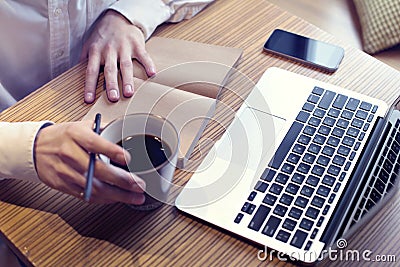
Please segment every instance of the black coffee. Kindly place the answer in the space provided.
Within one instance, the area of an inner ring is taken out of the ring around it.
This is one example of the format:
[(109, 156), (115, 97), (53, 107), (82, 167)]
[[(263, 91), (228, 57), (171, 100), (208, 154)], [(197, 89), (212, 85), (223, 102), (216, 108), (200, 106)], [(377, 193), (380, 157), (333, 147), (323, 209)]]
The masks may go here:
[(128, 166), (121, 166), (115, 162), (111, 162), (112, 164), (120, 167), (130, 172), (138, 172), (152, 169), (158, 166), (166, 161), (170, 157), (172, 153), (171, 149), (166, 142), (162, 141), (159, 137), (151, 135), (145, 134), (141, 134), (139, 135), (129, 136), (122, 140), (117, 143), (119, 145), (129, 152), (131, 156), (131, 160)]

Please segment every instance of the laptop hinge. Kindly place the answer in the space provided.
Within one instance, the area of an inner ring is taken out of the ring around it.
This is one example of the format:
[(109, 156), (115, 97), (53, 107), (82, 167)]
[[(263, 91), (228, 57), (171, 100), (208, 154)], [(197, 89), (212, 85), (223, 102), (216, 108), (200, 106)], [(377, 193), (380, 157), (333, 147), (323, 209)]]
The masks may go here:
[(378, 143), (386, 139), (382, 137), (387, 135), (390, 129), (384, 118), (379, 117), (365, 148), (364, 149), (355, 169), (352, 174), (344, 192), (340, 199), (328, 224), (327, 227), (321, 237), (320, 241), (325, 243), (326, 247), (331, 246), (335, 240), (342, 235), (353, 209), (354, 199), (362, 190), (362, 185), (364, 184), (364, 180), (368, 179), (370, 171), (369, 168), (372, 161), (370, 160), (373, 156), (376, 150)]

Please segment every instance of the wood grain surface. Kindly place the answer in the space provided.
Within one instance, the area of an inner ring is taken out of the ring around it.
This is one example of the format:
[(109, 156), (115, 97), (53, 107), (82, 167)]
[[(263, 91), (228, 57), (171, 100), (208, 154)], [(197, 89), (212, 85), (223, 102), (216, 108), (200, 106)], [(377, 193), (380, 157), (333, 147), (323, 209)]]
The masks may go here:
[[(276, 257), (261, 262), (257, 257), (260, 247), (181, 213), (175, 207), (167, 205), (152, 212), (137, 212), (122, 204), (108, 205), (97, 205), (89, 204), (41, 185), (12, 180), (2, 180), (0, 184), (0, 230), (14, 250), (28, 266), (289, 266), (293, 264), (281, 261)], [(218, 0), (193, 19), (177, 24), (162, 25), (154, 35), (226, 46), (244, 48), (244, 53), (228, 86), (232, 90), (225, 90), (220, 99), (236, 111), (251, 88), (248, 82), (243, 82), (243, 77), (255, 83), (267, 68), (275, 66), (379, 98), (390, 103), (399, 95), (400, 76), (398, 72), (360, 51), (340, 42), (316, 27), (278, 8), (266, 1)], [(81, 119), (91, 107), (83, 102), (85, 64), (82, 63), (54, 80), (12, 107), (0, 114), (1, 121), (51, 120), (55, 122), (76, 121)], [(313, 68), (262, 52), (262, 45), (274, 28), (282, 28), (322, 40), (338, 44), (345, 48), (345, 57), (338, 71), (332, 75)], [(348, 240), (348, 250), (371, 250), (374, 255), (399, 255), (400, 227), (400, 198), (397, 194), (391, 201), (374, 219)], [(216, 122), (207, 127), (201, 140), (217, 140), (223, 132), (221, 125), (227, 125), (233, 117), (222, 109), (217, 109)], [(175, 174), (175, 183), (182, 186), (190, 178), (191, 172), (177, 170)], [(320, 265), (359, 266), (359, 261), (325, 261)], [(210, 148), (209, 143), (193, 154), (193, 159), (201, 158), (201, 153)], [(98, 96), (102, 91), (103, 77), (99, 78)], [(361, 262), (363, 266), (377, 264), (372, 262)], [(284, 104), (290, 105), (290, 95)], [(395, 262), (380, 265), (395, 265)], [(172, 197), (180, 191), (174, 190)], [(199, 160), (193, 160), (194, 167)]]

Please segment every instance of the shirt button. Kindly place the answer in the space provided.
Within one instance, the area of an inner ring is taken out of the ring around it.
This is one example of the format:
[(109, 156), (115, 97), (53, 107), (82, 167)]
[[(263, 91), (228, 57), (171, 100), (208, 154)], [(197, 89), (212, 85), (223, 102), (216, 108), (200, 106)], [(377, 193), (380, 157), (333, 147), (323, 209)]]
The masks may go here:
[(55, 57), (57, 57), (57, 58), (62, 56), (64, 54), (64, 50), (60, 50), (55, 53)]
[(56, 8), (54, 11), (54, 14), (57, 18), (61, 13), (62, 15), (62, 10), (60, 8)]

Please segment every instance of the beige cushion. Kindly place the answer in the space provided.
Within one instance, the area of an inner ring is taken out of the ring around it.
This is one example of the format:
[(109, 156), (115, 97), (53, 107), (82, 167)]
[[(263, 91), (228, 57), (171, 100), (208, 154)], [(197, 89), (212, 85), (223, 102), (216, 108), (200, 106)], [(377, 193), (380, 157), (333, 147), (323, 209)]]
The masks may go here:
[(373, 54), (394, 46), (400, 43), (400, 0), (353, 0), (358, 14), (361, 26), (363, 42), (363, 50), (368, 53)]

